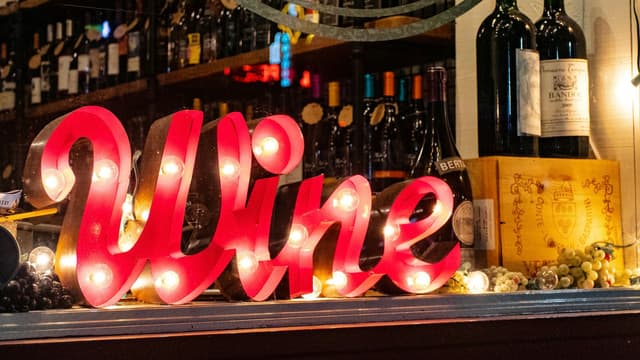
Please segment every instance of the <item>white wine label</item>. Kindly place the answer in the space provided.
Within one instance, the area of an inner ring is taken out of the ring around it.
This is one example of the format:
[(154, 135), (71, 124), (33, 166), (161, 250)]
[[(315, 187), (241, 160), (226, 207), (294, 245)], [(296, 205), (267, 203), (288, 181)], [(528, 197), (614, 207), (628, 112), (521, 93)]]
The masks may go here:
[(495, 222), (494, 203), (494, 199), (474, 199), (473, 203), (474, 209), (474, 230), (475, 248), (479, 250), (495, 250), (496, 246), (495, 231), (494, 226)]
[(15, 108), (15, 92), (13, 91), (2, 91), (4, 92), (0, 92), (0, 110), (11, 110)]
[(516, 52), (516, 66), (517, 76), (516, 85), (517, 89), (518, 123), (518, 136), (528, 135), (541, 136), (541, 130), (540, 89), (540, 65), (539, 54), (537, 51), (528, 49), (518, 49)]
[(90, 68), (90, 61), (89, 56), (88, 54), (78, 55), (78, 71), (85, 72), (89, 72)]
[(346, 127), (352, 124), (353, 120), (353, 109), (352, 105), (347, 105), (343, 107), (339, 113), (338, 118), (338, 123), (340, 127)]
[(114, 31), (114, 38), (118, 40), (125, 36), (129, 29), (127, 25), (125, 24), (120, 24)]
[(40, 104), (41, 102), (41, 96), (42, 90), (41, 86), (42, 82), (40, 77), (35, 77), (31, 79), (31, 104)]
[(474, 244), (474, 211), (472, 202), (467, 200), (459, 204), (454, 211), (452, 218), (452, 226), (456, 237), (466, 246), (471, 248)]
[(77, 94), (78, 94), (78, 86), (79, 82), (78, 71), (77, 69), (72, 69), (69, 71), (69, 75), (68, 80), (69, 78), (68, 94), (72, 95)]
[(42, 85), (41, 85), (43, 93), (44, 92), (48, 92), (51, 90), (50, 87), (50, 62), (46, 60), (45, 61), (41, 61), (41, 68), (40, 66), (41, 73)]
[(303, 109), (301, 115), (303, 121), (308, 124), (311, 125), (317, 124), (322, 119), (323, 115), (323, 110), (322, 106), (317, 103), (313, 102), (306, 105)]
[(222, 5), (228, 9), (232, 10), (238, 7), (237, 1), (235, 0), (221, 0)]
[(41, 55), (39, 54), (35, 54), (37, 55), (34, 55), (29, 59), (28, 64), (29, 69), (35, 70), (40, 68), (41, 60)]
[(5, 79), (9, 74), (10, 70), (10, 66), (8, 64), (0, 69), (0, 77), (1, 79)]
[(375, 126), (381, 122), (384, 118), (385, 112), (385, 104), (383, 103), (379, 103), (374, 109), (370, 117), (370, 124), (371, 126)]
[(589, 136), (590, 130), (588, 62), (584, 59), (562, 59), (558, 60), (547, 60), (541, 61), (541, 113), (542, 137), (573, 136)]
[(139, 72), (140, 70), (140, 57), (129, 57), (127, 63), (127, 71), (130, 72)]
[(62, 56), (58, 57), (58, 90), (63, 91), (68, 90), (69, 84), (69, 75), (70, 65), (72, 61), (72, 56), (68, 55), (66, 56)]
[(107, 75), (118, 75), (120, 71), (119, 66), (119, 43), (112, 43), (108, 45), (108, 56)]
[(436, 162), (436, 167), (437, 171), (441, 176), (445, 174), (466, 169), (466, 165), (463, 160), (458, 157), (449, 157)]

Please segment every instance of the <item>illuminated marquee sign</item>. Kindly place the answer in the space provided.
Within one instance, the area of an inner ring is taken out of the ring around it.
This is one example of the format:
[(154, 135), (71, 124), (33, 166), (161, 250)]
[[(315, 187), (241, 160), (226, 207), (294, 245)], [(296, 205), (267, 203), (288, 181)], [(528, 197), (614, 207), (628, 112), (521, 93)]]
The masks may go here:
[[(119, 119), (102, 107), (87, 106), (52, 121), (38, 135), (31, 146), (25, 166), (24, 182), (26, 198), (36, 207), (43, 207), (69, 199), (56, 253), (56, 270), (65, 284), (86, 304), (99, 307), (115, 304), (130, 288), (135, 296), (145, 301), (178, 304), (191, 301), (216, 281), (235, 298), (267, 299), (286, 278), (290, 298), (312, 293), (315, 281), (330, 282), (339, 296), (360, 296), (386, 275), (397, 288), (410, 293), (426, 293), (441, 287), (456, 270), (460, 261), (459, 245), (433, 244), (450, 247), (450, 251), (440, 260), (430, 264), (413, 256), (411, 246), (439, 229), (449, 218), (454, 204), (450, 188), (438, 178), (424, 177), (391, 186), (379, 195), (373, 203), (369, 183), (359, 175), (341, 180), (328, 195), (320, 175), (289, 187), (291, 193), (283, 195), (278, 185), (278, 175), (289, 173), (300, 163), (303, 153), (303, 137), (295, 121), (288, 116), (276, 115), (265, 118), (250, 132), (241, 114), (233, 113), (202, 127), (202, 112), (186, 110), (158, 120), (151, 127), (141, 160), (140, 180), (133, 198), (133, 216), (120, 231), (131, 171), (130, 143)], [(190, 193), (196, 193), (204, 200), (209, 216), (209, 237), (200, 250), (185, 253), (181, 246), (186, 203)], [(379, 262), (364, 270), (360, 263), (361, 252), (372, 232), (381, 235)], [(329, 275), (319, 273), (317, 250), (320, 244), (330, 244)], [(432, 196), (437, 202), (432, 212), (418, 219), (411, 215), (425, 196)], [(270, 247), (275, 237), (283, 243), (275, 255)], [(292, 211), (285, 216), (273, 217), (275, 207)], [(252, 171), (267, 175), (252, 180)]]

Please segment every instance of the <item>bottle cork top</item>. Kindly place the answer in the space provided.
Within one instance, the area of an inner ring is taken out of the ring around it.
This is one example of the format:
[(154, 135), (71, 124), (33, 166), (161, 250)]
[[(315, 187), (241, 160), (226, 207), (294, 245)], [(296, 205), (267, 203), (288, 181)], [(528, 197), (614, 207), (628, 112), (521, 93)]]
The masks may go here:
[(391, 97), (395, 95), (395, 76), (394, 72), (388, 71), (389, 72), (384, 72), (383, 83), (383, 96), (387, 97)]
[(328, 97), (328, 106), (331, 107), (336, 107), (340, 105), (340, 83), (336, 81), (337, 82), (329, 82), (328, 87), (329, 96)]
[(202, 110), (202, 106), (201, 99), (196, 97), (196, 98), (193, 99), (193, 104), (192, 109), (195, 110)]

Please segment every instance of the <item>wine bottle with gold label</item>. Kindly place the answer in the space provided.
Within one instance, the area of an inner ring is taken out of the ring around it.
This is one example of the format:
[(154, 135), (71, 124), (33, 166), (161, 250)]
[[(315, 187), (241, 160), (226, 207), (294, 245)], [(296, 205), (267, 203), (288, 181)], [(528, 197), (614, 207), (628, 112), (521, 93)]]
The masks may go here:
[(383, 101), (376, 106), (370, 118), (370, 122), (372, 134), (372, 147), (371, 151), (373, 172), (372, 185), (373, 192), (379, 192), (390, 185), (404, 180), (406, 176), (404, 169), (403, 163), (404, 150), (398, 124), (398, 107), (395, 96), (395, 74), (391, 71), (383, 73)]

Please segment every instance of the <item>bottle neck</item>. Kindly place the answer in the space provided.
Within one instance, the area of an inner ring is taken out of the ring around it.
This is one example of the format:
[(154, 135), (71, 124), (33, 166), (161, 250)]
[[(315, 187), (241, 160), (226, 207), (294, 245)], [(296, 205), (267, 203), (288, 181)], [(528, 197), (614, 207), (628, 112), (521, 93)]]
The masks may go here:
[(38, 50), (39, 48), (39, 35), (38, 33), (34, 33), (33, 40), (33, 46), (34, 50)]
[(71, 38), (73, 35), (73, 21), (70, 19), (66, 19), (66, 36), (67, 38)]
[(328, 98), (328, 106), (331, 108), (335, 108), (339, 107), (340, 103), (340, 84), (337, 82), (330, 82), (328, 85), (329, 89)]
[(322, 95), (322, 89), (321, 85), (320, 76), (319, 74), (312, 74), (311, 79), (312, 83), (311, 88), (312, 88), (311, 93), (312, 98), (315, 99), (320, 99)]
[(425, 74), (426, 82), (426, 87), (424, 93), (426, 102), (446, 102), (446, 70), (441, 67), (433, 67), (427, 69)]
[(544, 3), (544, 10), (545, 12), (556, 13), (565, 13), (564, 0), (545, 0)]
[(496, 9), (502, 10), (517, 9), (518, 9), (516, 0), (496, 0)]
[(374, 90), (375, 86), (374, 85), (374, 79), (373, 75), (369, 74), (365, 74), (365, 78), (364, 85), (365, 89), (364, 90), (364, 98), (367, 99), (372, 99), (375, 97)]
[(59, 23), (56, 23), (56, 40), (62, 40), (62, 33), (63, 35), (62, 27), (63, 27), (61, 22), (57, 22)]
[(384, 76), (383, 83), (383, 96), (387, 99), (394, 98), (395, 96), (395, 76), (393, 72), (385, 72), (383, 76)]

